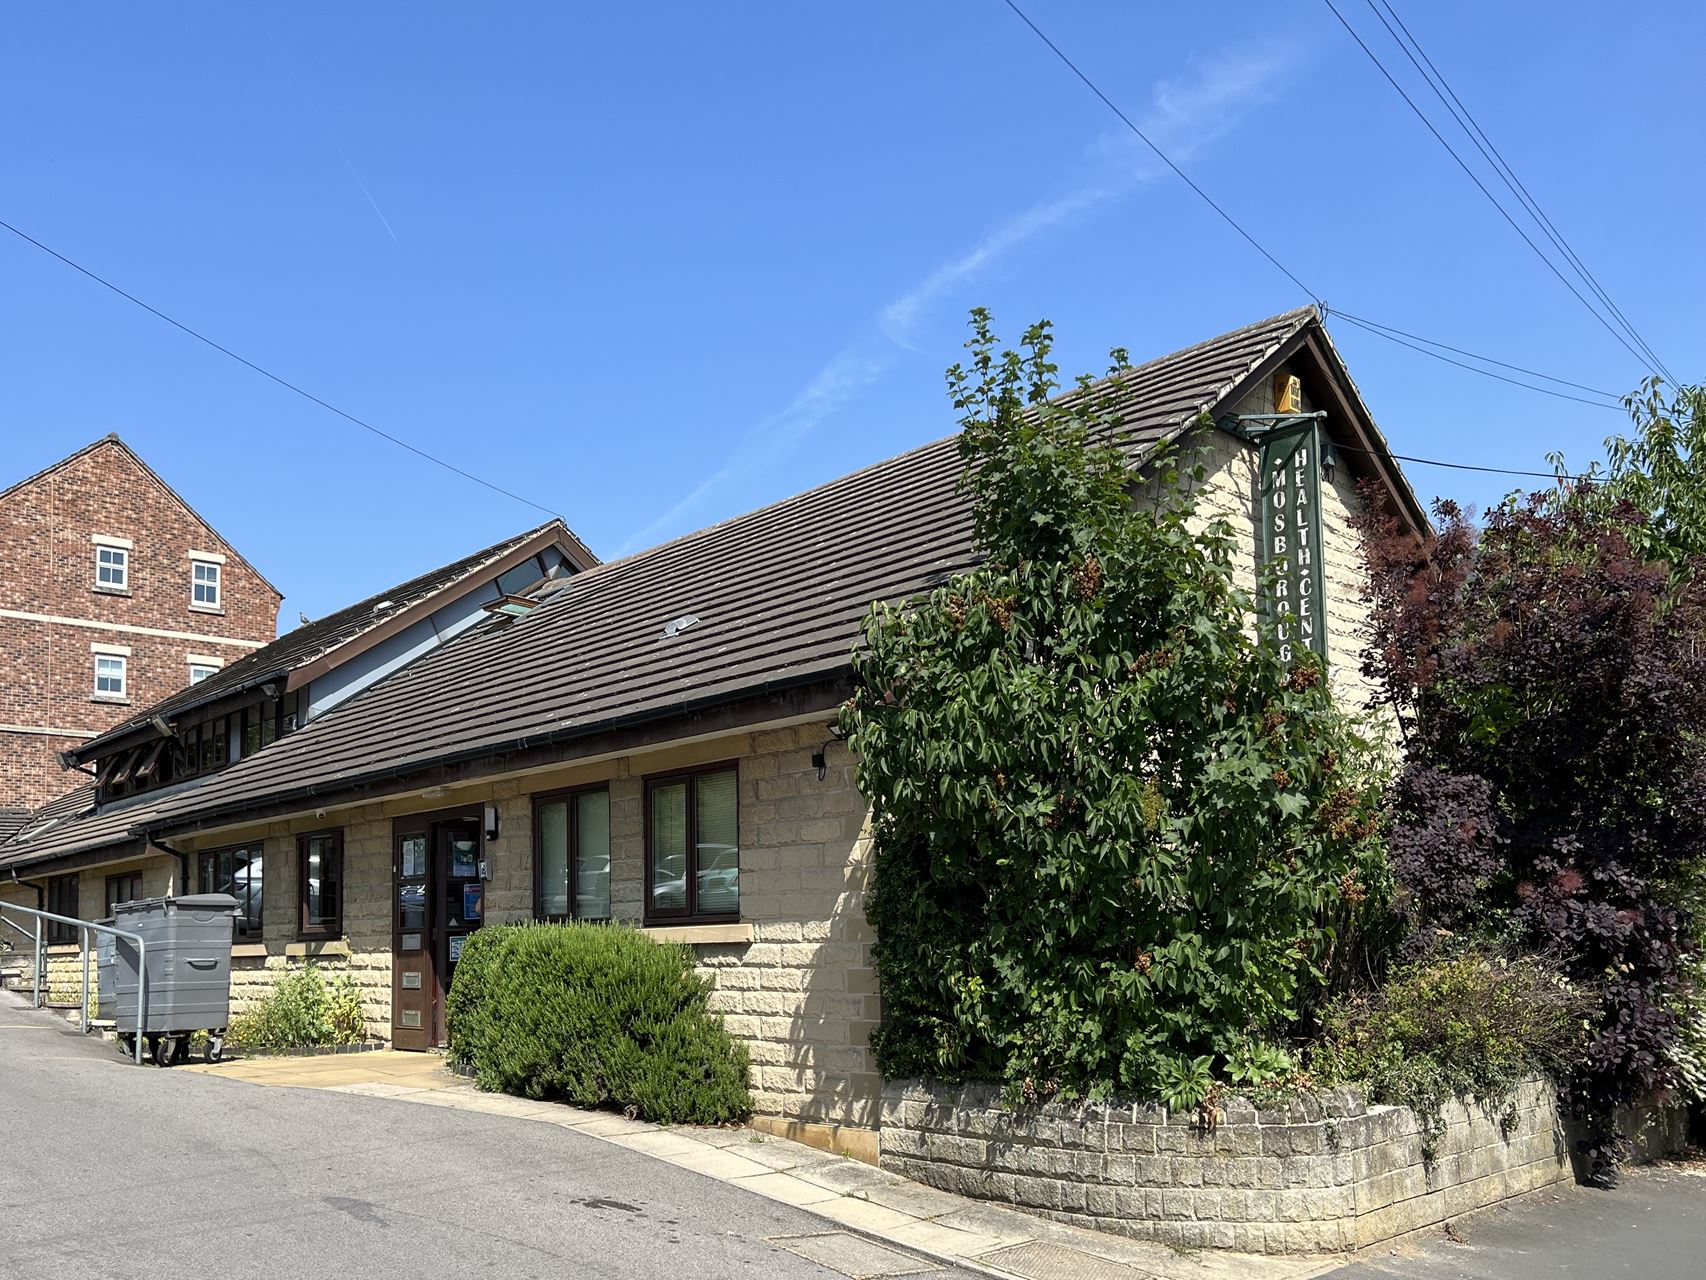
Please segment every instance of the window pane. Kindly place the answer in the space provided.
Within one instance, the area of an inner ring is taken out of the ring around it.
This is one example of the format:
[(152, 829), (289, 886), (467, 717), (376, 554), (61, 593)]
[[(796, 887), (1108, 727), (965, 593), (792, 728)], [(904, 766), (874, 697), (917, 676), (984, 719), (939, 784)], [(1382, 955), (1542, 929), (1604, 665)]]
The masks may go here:
[(609, 797), (607, 791), (585, 792), (576, 797), (578, 832), (576, 856), (576, 890), (575, 917), (583, 919), (605, 920), (610, 918), (610, 858)]
[(305, 859), (305, 923), (312, 926), (319, 925), (329, 926), (338, 923), (341, 898), (341, 860), (332, 837), (316, 836), (307, 841)]
[(696, 886), (698, 912), (706, 914), (736, 913), (739, 907), (738, 882), (737, 775), (733, 770), (696, 777), (695, 784), (697, 835), (696, 858), (697, 877)]
[(233, 881), (239, 903), (237, 930), (239, 936), (259, 936), (262, 928), (263, 872), (263, 856), (258, 850), (240, 852), (234, 856)]
[(652, 791), (651, 808), (652, 862), (651, 904), (654, 910), (681, 911), (686, 908), (686, 807), (687, 785), (684, 781), (656, 786)]
[(540, 886), (539, 913), (544, 916), (565, 916), (569, 915), (568, 876), (569, 816), (567, 802), (553, 801), (541, 805), (539, 813), (540, 848), (538, 852), (540, 863)]

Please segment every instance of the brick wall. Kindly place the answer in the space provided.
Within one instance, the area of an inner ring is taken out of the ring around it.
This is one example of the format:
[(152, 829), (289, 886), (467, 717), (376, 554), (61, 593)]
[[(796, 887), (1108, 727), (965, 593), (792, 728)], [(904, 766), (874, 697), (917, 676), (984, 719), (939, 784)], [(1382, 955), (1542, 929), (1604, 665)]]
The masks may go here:
[[(188, 684), (191, 653), (230, 662), (275, 637), (279, 595), (115, 438), (107, 438), (0, 498), (0, 701), (0, 807), (33, 807), (71, 789), (83, 779), (60, 769), (54, 756)], [(127, 650), (127, 697), (123, 703), (95, 697), (92, 644)], [(191, 550), (222, 557), (220, 612), (191, 608)], [(96, 590), (96, 536), (130, 541), (125, 591)]]

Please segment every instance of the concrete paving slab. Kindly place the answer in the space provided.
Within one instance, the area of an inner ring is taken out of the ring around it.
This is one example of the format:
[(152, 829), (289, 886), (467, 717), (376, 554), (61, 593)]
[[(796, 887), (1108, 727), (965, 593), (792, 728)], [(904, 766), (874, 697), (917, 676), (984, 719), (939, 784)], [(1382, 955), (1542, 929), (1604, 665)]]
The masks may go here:
[(780, 1202), (797, 1207), (810, 1207), (840, 1199), (837, 1193), (793, 1177), (786, 1173), (771, 1172), (761, 1175), (733, 1179), (730, 1184)]
[(913, 1224), (917, 1221), (905, 1213), (870, 1202), (842, 1195), (813, 1205), (814, 1212), (857, 1229), (885, 1236), (897, 1228)]
[(724, 1181), (761, 1176), (774, 1172), (766, 1167), (748, 1159), (737, 1152), (726, 1148), (707, 1148), (694, 1152), (665, 1157), (673, 1164)]

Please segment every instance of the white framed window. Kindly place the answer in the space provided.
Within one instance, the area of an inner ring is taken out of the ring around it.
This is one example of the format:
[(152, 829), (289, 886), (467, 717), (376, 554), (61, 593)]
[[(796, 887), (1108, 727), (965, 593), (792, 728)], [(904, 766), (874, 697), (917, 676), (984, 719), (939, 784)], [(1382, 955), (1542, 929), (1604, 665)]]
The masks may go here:
[(222, 608), (221, 589), (221, 565), (212, 561), (194, 560), (192, 564), (192, 608), (215, 610)]
[(216, 666), (197, 663), (191, 663), (189, 667), (189, 683), (195, 686), (213, 675), (220, 668)]
[(127, 657), (116, 654), (96, 653), (94, 657), (94, 695), (99, 698), (121, 699), (127, 697)]
[(128, 590), (128, 548), (100, 544), (96, 549), (96, 588), (117, 592)]

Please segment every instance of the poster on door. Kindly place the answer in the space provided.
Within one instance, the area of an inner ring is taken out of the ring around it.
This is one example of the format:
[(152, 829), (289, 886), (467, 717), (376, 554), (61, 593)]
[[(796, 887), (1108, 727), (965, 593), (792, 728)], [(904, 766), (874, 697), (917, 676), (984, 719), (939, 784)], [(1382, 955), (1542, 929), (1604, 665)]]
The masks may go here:
[(477, 923), (483, 919), (483, 885), (480, 881), (463, 885), (463, 920), (467, 923)]

